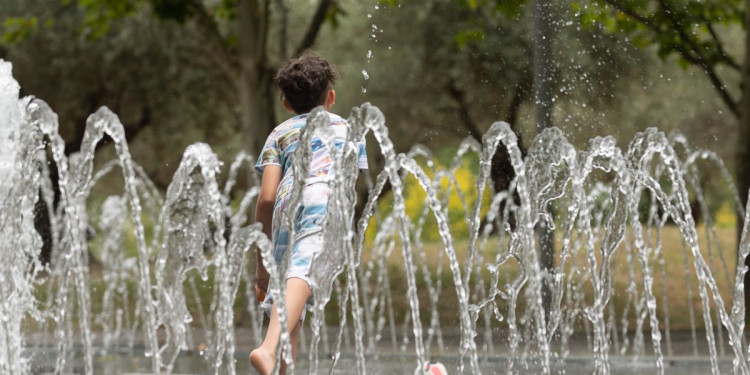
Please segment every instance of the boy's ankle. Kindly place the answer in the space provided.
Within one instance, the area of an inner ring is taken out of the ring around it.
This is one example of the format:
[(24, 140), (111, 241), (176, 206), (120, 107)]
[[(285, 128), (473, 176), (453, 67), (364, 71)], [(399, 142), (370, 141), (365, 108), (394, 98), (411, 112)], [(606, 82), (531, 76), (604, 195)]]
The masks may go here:
[(263, 347), (258, 347), (251, 352), (249, 357), (251, 364), (259, 373), (263, 375), (270, 374), (273, 370), (275, 363), (275, 353), (271, 353)]

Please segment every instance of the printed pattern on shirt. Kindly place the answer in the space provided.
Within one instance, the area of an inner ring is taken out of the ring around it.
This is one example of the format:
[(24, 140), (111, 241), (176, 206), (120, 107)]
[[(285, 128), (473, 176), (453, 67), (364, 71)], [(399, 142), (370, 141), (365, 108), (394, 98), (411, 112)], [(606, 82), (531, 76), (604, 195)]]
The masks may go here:
[[(282, 167), (282, 178), (277, 190), (272, 222), (272, 241), (276, 263), (280, 263), (290, 242), (290, 231), (286, 224), (287, 210), (295, 179), (292, 166), (293, 152), (297, 149), (301, 131), (307, 123), (308, 113), (294, 117), (278, 125), (270, 134), (262, 150), (255, 167), (261, 174), (266, 165), (277, 165)], [(295, 214), (295, 246), (291, 255), (290, 271), (301, 275), (286, 275), (305, 278), (314, 255), (321, 250), (322, 241), (302, 241), (307, 237), (321, 232), (326, 215), (329, 192), (327, 182), (322, 178), (304, 187), (301, 205)], [(328, 149), (320, 138), (314, 136), (310, 146), (312, 155), (308, 177), (328, 177), (331, 170), (332, 162)], [(330, 125), (335, 135), (335, 147), (342, 150), (349, 128), (348, 122), (337, 115), (329, 113)], [(364, 144), (359, 143), (358, 169), (363, 170), (368, 169), (366, 152)], [(312, 247), (307, 242), (320, 244)]]

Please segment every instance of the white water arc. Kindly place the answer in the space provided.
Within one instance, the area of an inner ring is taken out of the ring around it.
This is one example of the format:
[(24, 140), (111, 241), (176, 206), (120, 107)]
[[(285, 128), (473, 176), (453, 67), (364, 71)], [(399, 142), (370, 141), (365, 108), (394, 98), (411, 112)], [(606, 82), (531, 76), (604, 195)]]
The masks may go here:
[[(314, 262), (313, 273), (327, 281), (314, 286), (316, 306), (312, 311), (311, 337), (303, 343), (308, 372), (317, 373), (322, 362), (332, 371), (342, 363), (342, 353), (353, 353), (352, 372), (363, 373), (384, 353), (397, 353), (414, 366), (435, 358), (445, 358), (454, 372), (486, 373), (488, 363), (504, 363), (503, 373), (552, 373), (583, 348), (595, 358), (591, 364), (596, 374), (611, 374), (613, 358), (646, 359), (655, 373), (664, 373), (668, 358), (676, 353), (668, 312), (683, 307), (689, 314), (691, 354), (703, 355), (715, 375), (721, 372), (721, 360), (730, 356), (734, 373), (749, 374), (747, 348), (743, 347), (744, 305), (742, 261), (734, 271), (729, 267), (750, 252), (746, 218), (739, 254), (720, 245), (698, 174), (706, 163), (717, 169), (735, 203), (740, 199), (722, 162), (710, 151), (692, 150), (683, 136), (668, 137), (654, 128), (636, 135), (625, 150), (618, 148), (613, 137), (592, 138), (586, 150), (577, 150), (559, 129), (548, 129), (534, 140), (523, 158), (513, 132), (506, 123), (493, 123), (480, 144), (468, 138), (460, 144), (454, 157), (443, 166), (428, 148), (416, 144), (408, 153), (396, 153), (382, 112), (366, 103), (354, 109), (349, 119), (351, 129), (339, 152), (325, 112), (314, 110), (301, 136), (302, 145), (317, 137), (332, 150), (333, 170), (324, 242), (329, 252)], [(256, 300), (251, 287), (238, 297), (242, 285), (253, 285), (247, 265), (249, 249), (257, 248), (267, 260), (273, 259), (272, 246), (257, 225), (248, 225), (246, 212), (259, 192), (257, 177), (246, 191), (232, 196), (239, 169), (253, 167), (254, 157), (240, 153), (231, 164), (223, 187), (220, 180), (223, 165), (206, 143), (189, 146), (164, 196), (131, 158), (119, 118), (105, 107), (90, 115), (80, 153), (66, 156), (55, 113), (40, 99), (18, 97), (19, 89), (8, 63), (0, 62), (0, 196), (2, 200), (0, 266), (0, 373), (28, 374), (44, 350), (54, 352), (54, 373), (69, 372), (74, 352), (79, 354), (82, 372), (93, 374), (100, 354), (142, 347), (153, 373), (171, 373), (185, 352), (199, 351), (214, 373), (236, 373), (238, 347), (235, 304), (238, 299)], [(516, 176), (508, 190), (495, 192), (488, 186), (492, 156), (500, 146), (506, 149)], [(41, 240), (34, 226), (34, 206), (41, 198), (48, 208), (54, 253), (49, 266), (39, 262)], [(558, 247), (554, 269), (541, 269), (534, 228), (541, 222), (555, 231)], [(370, 160), (383, 159), (383, 170), (372, 179), (357, 173), (357, 143), (372, 139)], [(98, 200), (104, 203), (92, 208), (92, 190), (113, 173), (121, 174), (123, 193)], [(280, 266), (271, 261), (265, 264), (272, 276), (269, 293), (282, 302), (287, 257)], [(105, 134), (112, 138), (117, 158), (95, 164), (95, 148)], [(355, 223), (357, 177), (369, 183), (369, 194)], [(302, 147), (294, 160), (295, 174), (306, 175), (311, 154)], [(260, 311), (249, 308), (253, 342), (261, 340)], [(667, 249), (662, 235), (675, 227), (684, 248)], [(666, 255), (677, 254), (682, 275), (676, 279), (667, 273)], [(679, 281), (686, 290), (686, 301), (672, 301), (667, 290)], [(338, 318), (334, 346), (328, 345), (327, 313)], [(702, 227), (694, 223), (690, 202), (703, 206)], [(304, 179), (293, 189), (291, 207), (300, 205)], [(99, 256), (101, 269), (93, 272), (87, 256), (93, 248)], [(544, 285), (550, 285), (551, 301), (547, 311), (542, 300)], [(473, 186), (463, 184), (459, 174), (471, 169)], [(99, 292), (92, 288), (100, 276), (106, 286)], [(289, 360), (289, 350), (278, 350), (278, 360)], [(48, 170), (54, 165), (59, 179), (53, 184)], [(280, 345), (289, 349), (289, 337), (284, 335)], [(288, 323), (281, 303), (281, 322)], [(133, 251), (124, 251), (128, 237)], [(427, 242), (431, 229), (437, 233)]]

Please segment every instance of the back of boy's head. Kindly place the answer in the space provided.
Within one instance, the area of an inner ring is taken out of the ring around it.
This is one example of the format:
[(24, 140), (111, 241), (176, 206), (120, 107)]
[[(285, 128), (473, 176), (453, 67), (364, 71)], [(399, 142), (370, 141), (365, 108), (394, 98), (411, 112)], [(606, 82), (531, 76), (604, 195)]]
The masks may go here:
[(298, 114), (310, 112), (314, 108), (325, 103), (326, 95), (339, 76), (335, 66), (316, 54), (306, 50), (301, 56), (287, 60), (279, 68), (275, 77), (277, 83), (289, 105)]

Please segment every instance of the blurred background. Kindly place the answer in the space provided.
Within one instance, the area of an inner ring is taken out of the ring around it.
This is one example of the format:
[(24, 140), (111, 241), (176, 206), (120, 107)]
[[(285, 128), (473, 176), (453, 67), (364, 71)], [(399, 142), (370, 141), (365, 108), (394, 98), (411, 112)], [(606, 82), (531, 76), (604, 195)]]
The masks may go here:
[[(666, 133), (682, 132), (693, 149), (711, 150), (722, 157), (735, 180), (744, 206), (750, 184), (750, 43), (747, 12), (750, 0), (183, 0), (0, 0), (0, 59), (10, 61), (22, 94), (42, 98), (57, 112), (67, 155), (79, 150), (88, 116), (102, 106), (110, 107), (124, 123), (132, 157), (161, 190), (165, 192), (188, 144), (207, 142), (227, 165), (240, 150), (256, 156), (271, 129), (291, 115), (284, 110), (272, 78), (279, 63), (310, 48), (337, 65), (342, 78), (336, 83), (337, 101), (333, 111), (347, 118), (352, 108), (369, 101), (383, 111), (397, 153), (409, 151), (416, 144), (426, 145), (444, 167), (451, 163), (461, 141), (469, 136), (479, 141), (494, 121), (507, 121), (518, 135), (521, 148), (529, 147), (537, 134), (546, 127), (557, 127), (578, 150), (586, 150), (591, 139), (610, 135), (624, 151), (636, 133), (653, 126)], [(698, 178), (714, 228), (720, 228), (718, 238), (732, 254), (736, 254), (736, 205), (719, 169), (708, 162)], [(466, 243), (468, 230), (459, 197), (451, 197), (448, 203), (454, 236)], [(405, 188), (407, 213), (416, 220), (421, 214), (425, 197), (412, 177)], [(100, 207), (105, 197), (122, 191), (122, 181), (115, 176), (97, 184), (88, 207)], [(512, 176), (506, 156), (495, 155), (492, 177), (496, 192), (505, 189)], [(472, 190), (478, 173), (476, 157), (457, 170), (455, 177), (463, 192)], [(375, 141), (368, 143), (372, 177), (384, 166)], [(114, 148), (105, 142), (98, 147), (97, 163), (114, 159)], [(424, 233), (426, 241), (438, 244), (435, 222)], [(678, 249), (681, 239), (674, 229), (675, 239), (663, 247)], [(238, 192), (250, 185), (247, 170)], [(389, 210), (390, 200), (381, 200), (381, 211)], [(676, 322), (672, 328), (687, 329), (691, 324)], [(731, 289), (729, 280), (721, 289), (728, 296)], [(486, 198), (467, 195), (468, 202)], [(673, 314), (685, 317), (679, 306)]]
[[(47, 101), (60, 117), (61, 132), (69, 153), (77, 150), (88, 115), (104, 104), (117, 113), (125, 124), (133, 157), (162, 189), (167, 186), (187, 144), (206, 141), (226, 161), (243, 148), (254, 155), (273, 126), (291, 115), (282, 108), (272, 75), (278, 63), (308, 47), (335, 63), (341, 72), (334, 111), (346, 117), (352, 107), (368, 101), (382, 109), (398, 151), (406, 151), (415, 143), (425, 144), (437, 153), (450, 155), (463, 137), (479, 137), (495, 120), (510, 122), (527, 146), (538, 131), (534, 89), (544, 82), (550, 99), (548, 125), (559, 127), (575, 146), (583, 149), (591, 137), (613, 135), (624, 148), (635, 133), (649, 127), (684, 132), (693, 146), (718, 152), (733, 169), (737, 147), (741, 69), (745, 52), (744, 1), (559, 1), (427, 0), (423, 1), (295, 0), (0, 0), (0, 58), (13, 62), (13, 74), (22, 86), (22, 95), (33, 95)], [(670, 5), (677, 22), (664, 19)], [(727, 103), (726, 95), (735, 102), (733, 110)], [(378, 161), (371, 159), (371, 168), (378, 169)]]

